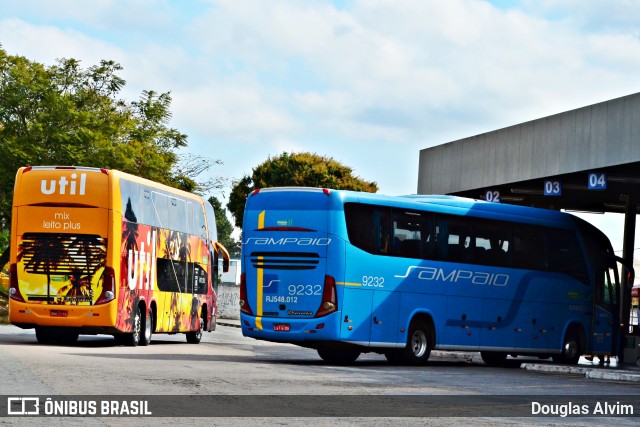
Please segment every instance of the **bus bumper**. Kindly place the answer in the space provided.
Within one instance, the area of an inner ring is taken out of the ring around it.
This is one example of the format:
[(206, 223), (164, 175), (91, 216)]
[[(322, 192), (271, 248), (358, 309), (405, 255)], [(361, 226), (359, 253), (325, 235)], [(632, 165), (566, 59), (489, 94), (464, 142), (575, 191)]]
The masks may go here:
[(269, 341), (276, 342), (298, 343), (302, 345), (306, 342), (319, 341), (334, 341), (340, 338), (340, 326), (341, 312), (335, 312), (326, 316), (318, 318), (293, 319), (266, 317), (260, 317), (252, 316), (241, 313), (241, 324), (243, 336)]
[(115, 302), (97, 306), (91, 306), (87, 307), (77, 306), (48, 305), (36, 306), (30, 304), (26, 304), (16, 301), (10, 300), (9, 309), (9, 319), (10, 323), (25, 329), (32, 328), (38, 326), (73, 327), (78, 327), (82, 328), (87, 327), (113, 327), (115, 324), (115, 319), (112, 312), (116, 312), (110, 306), (117, 303)]

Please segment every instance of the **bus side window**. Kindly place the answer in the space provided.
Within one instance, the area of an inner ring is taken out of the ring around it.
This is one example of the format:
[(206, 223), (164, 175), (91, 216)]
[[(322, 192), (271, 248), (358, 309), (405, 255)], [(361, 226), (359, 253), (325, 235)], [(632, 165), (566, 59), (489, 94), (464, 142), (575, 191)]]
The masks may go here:
[(477, 220), (474, 225), (475, 248), (474, 249), (474, 262), (477, 264), (497, 266), (511, 266), (509, 254), (510, 249), (509, 244), (511, 237), (510, 227), (505, 227), (505, 224), (501, 224), (488, 220)]
[(400, 257), (424, 259), (430, 259), (432, 256), (431, 243), (431, 225), (426, 213), (419, 212), (406, 211), (395, 209), (393, 222), (394, 228), (393, 232), (395, 242), (393, 254)]
[(468, 263), (473, 261), (473, 249), (474, 243), (471, 238), (470, 228), (467, 221), (462, 218), (448, 215), (439, 215), (436, 220), (437, 230), (436, 238), (437, 246), (437, 259), (452, 262), (459, 262)]
[(355, 246), (363, 250), (373, 254), (389, 254), (393, 243), (391, 216), (391, 208), (353, 203), (349, 203), (345, 205), (345, 212), (349, 241)]
[(573, 276), (585, 283), (588, 283), (587, 269), (581, 248), (574, 233), (567, 230), (558, 230), (550, 229), (548, 232), (548, 245), (549, 263), (548, 267), (550, 271), (565, 273)]
[(512, 256), (514, 268), (537, 270), (547, 270), (547, 256), (546, 233), (542, 228), (538, 227), (524, 226), (519, 224), (514, 226), (513, 233), (513, 251)]

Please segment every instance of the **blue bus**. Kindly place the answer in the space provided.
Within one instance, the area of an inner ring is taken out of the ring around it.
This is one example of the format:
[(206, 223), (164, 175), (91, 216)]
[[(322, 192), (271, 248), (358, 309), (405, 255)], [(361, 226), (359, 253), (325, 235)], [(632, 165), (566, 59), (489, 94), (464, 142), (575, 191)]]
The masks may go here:
[(634, 271), (615, 256), (607, 236), (591, 225), (572, 215), (556, 211), (493, 203), (450, 196), (411, 196), (393, 197), (367, 193), (313, 188), (287, 187), (256, 190), (247, 199), (244, 215), (240, 298), (242, 331), (245, 336), (274, 342), (291, 343), (315, 349), (324, 361), (341, 364), (354, 362), (362, 352), (380, 352), (392, 363), (419, 365), (425, 363), (433, 349), (480, 352), (485, 364), (502, 365), (508, 356), (532, 355), (568, 364), (577, 363), (581, 355), (618, 355), (621, 339), (621, 271)]

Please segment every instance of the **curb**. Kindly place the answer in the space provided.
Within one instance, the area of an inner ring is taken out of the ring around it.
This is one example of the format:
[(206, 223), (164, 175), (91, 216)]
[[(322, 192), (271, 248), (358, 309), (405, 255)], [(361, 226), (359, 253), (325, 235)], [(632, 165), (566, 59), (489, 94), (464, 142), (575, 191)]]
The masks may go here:
[(634, 382), (640, 383), (640, 373), (624, 371), (582, 367), (539, 364), (531, 363), (522, 363), (521, 368), (532, 372), (551, 373), (569, 374), (576, 375), (581, 375), (588, 379), (596, 379), (617, 381)]
[(217, 325), (233, 327), (240, 328), (241, 326), (239, 322), (240, 321), (236, 321), (224, 319), (220, 319), (217, 321)]

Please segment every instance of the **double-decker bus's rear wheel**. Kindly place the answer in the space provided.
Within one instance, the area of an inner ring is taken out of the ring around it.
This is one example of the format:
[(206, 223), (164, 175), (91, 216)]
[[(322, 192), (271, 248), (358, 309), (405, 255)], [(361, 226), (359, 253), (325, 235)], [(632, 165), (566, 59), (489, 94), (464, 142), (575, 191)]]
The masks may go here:
[(76, 343), (79, 336), (79, 331), (74, 328), (43, 327), (36, 327), (35, 330), (38, 343), (43, 344), (49, 344), (72, 345)]
[(201, 314), (200, 322), (198, 330), (186, 333), (186, 339), (188, 343), (192, 344), (196, 344), (200, 343), (202, 336), (204, 329), (205, 331), (206, 320), (206, 316), (204, 308)]
[(581, 344), (580, 335), (578, 331), (574, 328), (569, 330), (566, 335), (563, 344), (562, 349), (560, 354), (552, 356), (552, 358), (555, 363), (568, 364), (577, 364), (579, 360), (581, 351)]
[(127, 345), (135, 347), (140, 344), (142, 331), (142, 322), (143, 324), (142, 317), (140, 307), (136, 307), (133, 321), (132, 330), (127, 336)]
[(143, 332), (141, 336), (140, 343), (141, 346), (145, 346), (150, 344), (153, 330), (153, 310), (149, 309), (145, 318), (144, 318), (142, 330)]
[(353, 349), (337, 348), (326, 346), (322, 346), (317, 349), (319, 356), (325, 361), (332, 364), (344, 365), (353, 363), (359, 357), (361, 353), (359, 350)]
[(35, 332), (38, 343), (43, 344), (49, 344), (53, 342), (53, 334), (52, 334), (50, 329), (45, 327), (35, 327)]

